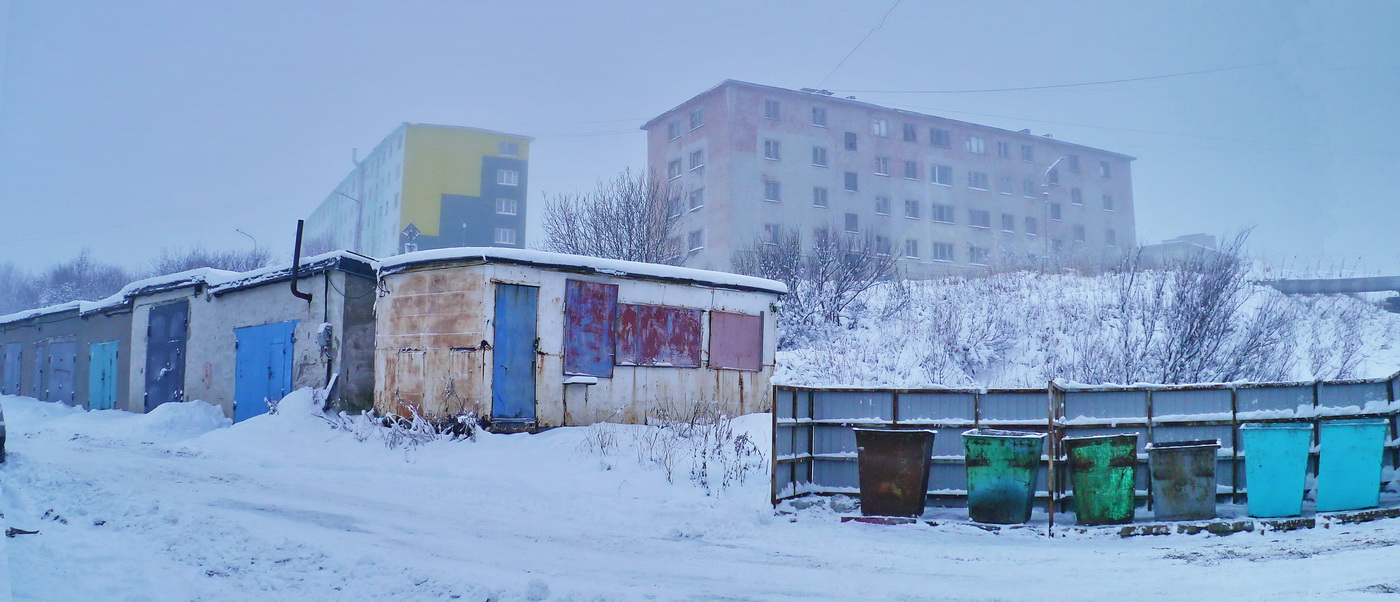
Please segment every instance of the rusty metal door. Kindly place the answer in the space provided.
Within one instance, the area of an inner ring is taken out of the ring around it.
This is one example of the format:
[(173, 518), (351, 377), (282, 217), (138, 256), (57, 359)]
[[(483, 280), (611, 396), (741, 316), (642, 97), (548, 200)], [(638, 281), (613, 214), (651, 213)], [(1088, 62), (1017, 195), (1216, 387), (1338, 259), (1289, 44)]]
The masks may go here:
[(618, 289), (618, 285), (574, 280), (566, 280), (565, 319), (564, 374), (569, 375), (581, 375), (608, 378), (612, 378), (615, 350), (615, 323)]
[(528, 428), (534, 425), (536, 417), (535, 398), (536, 389), (535, 370), (537, 335), (538, 287), (497, 283), (495, 293), (494, 326), (494, 350), (492, 392), (492, 421), (505, 428)]
[(188, 300), (152, 307), (149, 313), (145, 369), (145, 411), (149, 412), (162, 403), (182, 400), (185, 368), (185, 352), (188, 323)]
[(70, 341), (66, 342), (56, 342), (51, 344), (48, 351), (48, 381), (46, 400), (60, 402), (71, 405), (75, 403), (74, 379), (76, 368), (76, 343)]
[(22, 343), (9, 343), (4, 346), (3, 353), (3, 363), (0, 363), (0, 370), (4, 373), (0, 375), (0, 394), (20, 395), (22, 365), (21, 361)]

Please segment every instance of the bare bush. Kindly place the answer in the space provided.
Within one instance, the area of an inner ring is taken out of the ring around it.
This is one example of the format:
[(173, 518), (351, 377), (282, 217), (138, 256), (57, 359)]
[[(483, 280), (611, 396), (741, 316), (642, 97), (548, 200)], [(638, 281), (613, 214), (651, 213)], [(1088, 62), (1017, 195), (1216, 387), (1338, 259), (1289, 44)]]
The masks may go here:
[(189, 249), (175, 248), (164, 248), (156, 259), (151, 262), (150, 276), (166, 275), (199, 268), (211, 268), (242, 272), (258, 269), (267, 266), (271, 260), (271, 253), (266, 249), (261, 247), (246, 251), (212, 250), (202, 246), (196, 246)]
[(679, 252), (679, 242), (674, 239), (675, 221), (672, 217), (672, 199), (678, 199), (680, 192), (654, 177), (626, 170), (611, 180), (599, 182), (596, 189), (590, 193), (553, 195), (546, 202), (543, 221), (545, 235), (543, 250), (604, 258), (666, 264), (679, 264), (682, 258)]
[(395, 415), (380, 416), (372, 412), (353, 414), (342, 411), (333, 415), (317, 414), (334, 429), (350, 433), (357, 441), (364, 442), (372, 439), (382, 442), (388, 449), (403, 449), (406, 453), (435, 440), (476, 440), (476, 429), (479, 422), (477, 416), (469, 413), (456, 416), (446, 421), (435, 422), (424, 417), (412, 407), (407, 407), (411, 415), (407, 418)]
[(637, 443), (638, 459), (642, 464), (660, 467), (666, 475), (668, 482), (673, 482), (678, 460), (686, 457), (690, 463), (690, 480), (711, 495), (744, 482), (749, 475), (766, 469), (763, 452), (747, 434), (737, 433), (733, 428), (732, 421), (713, 403), (698, 401), (681, 404), (668, 403), (651, 412), (648, 418), (649, 426), (639, 432)]

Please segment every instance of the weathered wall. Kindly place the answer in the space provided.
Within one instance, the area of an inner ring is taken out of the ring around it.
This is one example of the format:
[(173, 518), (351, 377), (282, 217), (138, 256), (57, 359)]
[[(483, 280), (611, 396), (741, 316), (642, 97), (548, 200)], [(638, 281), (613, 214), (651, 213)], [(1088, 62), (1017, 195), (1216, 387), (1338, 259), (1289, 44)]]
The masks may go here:
[[(38, 316), (22, 322), (0, 326), (0, 345), (13, 342), (21, 343), (21, 385), (20, 394), (48, 401), (60, 401), (71, 404), (80, 404), (85, 395), (77, 389), (79, 368), (75, 360), (74, 395), (70, 398), (59, 399), (48, 393), (49, 384), (47, 376), (48, 365), (42, 367), (44, 375), (36, 379), (36, 369), (37, 351), (42, 348), (48, 358), (48, 347), (53, 343), (70, 342), (77, 343), (82, 324), (76, 309), (67, 311)], [(76, 355), (86, 364), (85, 354), (80, 350)], [(87, 371), (83, 370), (84, 379)]]
[[(379, 300), (376, 344), (377, 410), (405, 413), (405, 406), (422, 407), (434, 418), (470, 409), (483, 416), (490, 415), (494, 300), (494, 282), (540, 287), (537, 329), (539, 344), (536, 366), (536, 413), (539, 426), (584, 425), (599, 421), (641, 423), (653, 412), (665, 406), (699, 402), (720, 404), (726, 413), (734, 415), (770, 409), (770, 382), (773, 364), (775, 320), (771, 310), (776, 295), (740, 292), (619, 277), (591, 276), (505, 264), (430, 268), (385, 276), (389, 294)], [(568, 279), (618, 284), (618, 303), (658, 304), (704, 310), (700, 368), (615, 366), (611, 378), (597, 378), (597, 384), (563, 384), (568, 377), (563, 372), (565, 286)], [(709, 313), (713, 310), (764, 315), (763, 370), (753, 372), (708, 369)]]
[(338, 324), (335, 333), (336, 348), (340, 375), (335, 395), (342, 409), (353, 412), (364, 411), (373, 407), (374, 394), (375, 332), (375, 318), (374, 311), (376, 284), (375, 280), (346, 274), (342, 272), (332, 272), (332, 288), (345, 292), (341, 301), (342, 324)]
[(89, 376), (90, 372), (90, 348), (92, 344), (118, 341), (116, 384), (114, 406), (121, 409), (123, 400), (128, 399), (129, 395), (132, 334), (132, 311), (125, 309), (106, 313), (94, 313), (83, 316), (78, 341), (76, 387), (79, 402), (90, 408)]

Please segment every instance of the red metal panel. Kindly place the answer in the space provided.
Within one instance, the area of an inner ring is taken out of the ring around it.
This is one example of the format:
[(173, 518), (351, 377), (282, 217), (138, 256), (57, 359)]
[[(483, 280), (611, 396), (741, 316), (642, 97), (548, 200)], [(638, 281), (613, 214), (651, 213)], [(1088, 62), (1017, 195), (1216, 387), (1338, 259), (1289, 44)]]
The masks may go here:
[(718, 369), (729, 369), (753, 371), (759, 371), (762, 365), (763, 321), (762, 316), (720, 312), (716, 311), (711, 313), (710, 356), (710, 367)]
[(584, 375), (608, 378), (612, 376), (614, 350), (616, 346), (614, 324), (617, 313), (618, 285), (572, 280), (566, 280), (565, 323), (564, 373), (570, 375)]
[(651, 366), (700, 367), (701, 323), (703, 311), (695, 309), (653, 305), (618, 304), (617, 333), (617, 363), (627, 365)]

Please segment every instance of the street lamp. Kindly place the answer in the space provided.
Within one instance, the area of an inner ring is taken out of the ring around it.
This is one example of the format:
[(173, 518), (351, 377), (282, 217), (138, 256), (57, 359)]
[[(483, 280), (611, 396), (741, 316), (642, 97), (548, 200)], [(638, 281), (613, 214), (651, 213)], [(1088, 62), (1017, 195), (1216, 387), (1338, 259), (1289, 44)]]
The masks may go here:
[(253, 249), (255, 252), (258, 248), (258, 244), (255, 238), (251, 235), (241, 230), (242, 229), (235, 228), (235, 232), (236, 232), (245, 236), (248, 237), (253, 244)]
[(1044, 218), (1042, 232), (1044, 239), (1045, 252), (1043, 258), (1043, 269), (1048, 272), (1050, 253), (1050, 200), (1049, 179), (1051, 174), (1061, 162), (1065, 161), (1069, 157), (1065, 156), (1060, 156), (1047, 169), (1043, 175), (1041, 184), (1043, 199), (1043, 210)]

